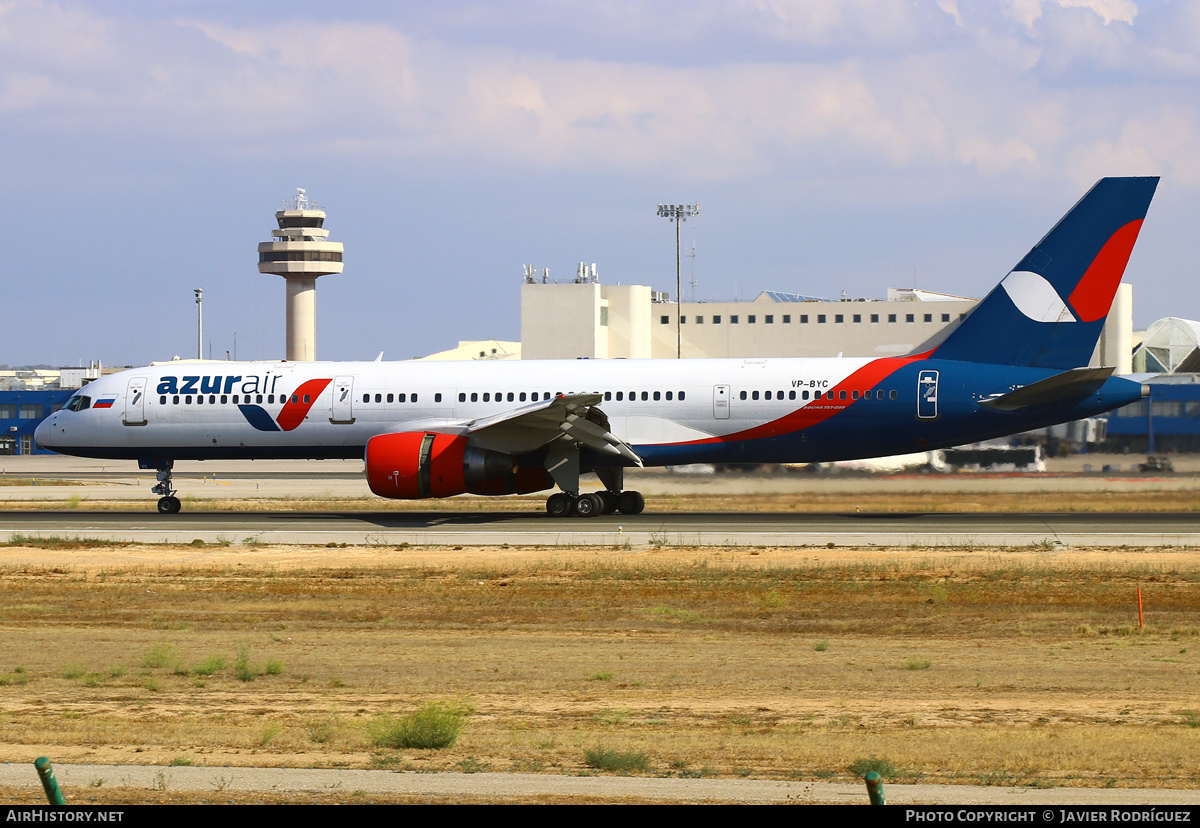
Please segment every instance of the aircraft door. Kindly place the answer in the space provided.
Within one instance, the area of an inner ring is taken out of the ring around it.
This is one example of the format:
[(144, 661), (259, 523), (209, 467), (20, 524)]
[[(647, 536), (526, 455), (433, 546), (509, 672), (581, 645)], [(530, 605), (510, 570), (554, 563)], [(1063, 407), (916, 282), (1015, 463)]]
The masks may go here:
[(336, 424), (352, 424), (355, 420), (353, 413), (353, 376), (341, 376), (335, 378), (333, 386), (332, 411), (330, 422)]
[(718, 385), (714, 387), (713, 404), (713, 413), (715, 419), (729, 419), (730, 415), (730, 386), (726, 385)]
[(147, 381), (146, 377), (135, 377), (129, 380), (125, 397), (125, 411), (123, 424), (127, 426), (141, 426), (147, 424), (145, 413), (145, 390)]
[(921, 370), (918, 377), (918, 388), (917, 415), (919, 419), (936, 419), (938, 415), (938, 370)]

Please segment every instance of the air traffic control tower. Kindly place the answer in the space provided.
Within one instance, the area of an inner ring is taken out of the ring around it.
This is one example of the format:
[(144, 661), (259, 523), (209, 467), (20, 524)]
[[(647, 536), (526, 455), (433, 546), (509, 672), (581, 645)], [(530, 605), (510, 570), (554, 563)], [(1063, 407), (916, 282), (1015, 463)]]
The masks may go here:
[(282, 209), (275, 212), (278, 228), (272, 231), (273, 241), (258, 244), (260, 273), (282, 275), (287, 282), (286, 323), (286, 360), (291, 361), (315, 361), (315, 284), (318, 276), (343, 272), (343, 244), (328, 241), (329, 231), (324, 229), (325, 211), (307, 197), (305, 189), (297, 187), (297, 195)]

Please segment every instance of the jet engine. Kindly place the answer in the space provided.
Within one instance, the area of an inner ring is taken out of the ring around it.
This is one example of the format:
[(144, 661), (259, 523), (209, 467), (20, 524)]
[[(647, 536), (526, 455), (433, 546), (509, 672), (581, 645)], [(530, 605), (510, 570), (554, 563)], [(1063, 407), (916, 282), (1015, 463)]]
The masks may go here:
[(406, 432), (378, 435), (368, 440), (365, 453), (367, 479), (372, 492), (382, 497), (397, 499), (416, 499), (446, 497), (464, 493), (488, 495), (524, 494), (552, 488), (555, 484), (544, 466), (522, 467), (512, 455), (471, 446), (466, 435), (419, 432)]

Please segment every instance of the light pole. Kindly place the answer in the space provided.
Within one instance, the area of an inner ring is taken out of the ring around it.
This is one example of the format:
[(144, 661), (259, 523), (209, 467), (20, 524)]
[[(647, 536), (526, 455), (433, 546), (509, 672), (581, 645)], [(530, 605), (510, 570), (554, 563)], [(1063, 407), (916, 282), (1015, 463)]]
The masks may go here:
[(687, 205), (667, 205), (659, 204), (657, 214), (661, 217), (665, 217), (675, 223), (676, 229), (677, 289), (677, 317), (676, 321), (677, 335), (677, 358), (681, 358), (681, 315), (682, 311), (681, 276), (680, 224), (688, 218), (699, 215), (699, 207), (698, 203)]
[(202, 289), (194, 289), (195, 301), (198, 311), (198, 342), (197, 359), (203, 359), (203, 347), (202, 349), (203, 336), (202, 297), (203, 293)]

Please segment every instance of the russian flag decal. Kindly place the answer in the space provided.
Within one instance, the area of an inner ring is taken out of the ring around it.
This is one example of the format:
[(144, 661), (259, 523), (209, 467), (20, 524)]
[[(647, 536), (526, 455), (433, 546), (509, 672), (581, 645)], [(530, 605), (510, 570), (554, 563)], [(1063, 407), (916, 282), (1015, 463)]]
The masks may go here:
[(111, 397), (101, 398), (96, 400), (92, 407), (97, 409), (106, 408), (111, 408), (115, 400), (115, 396)]

